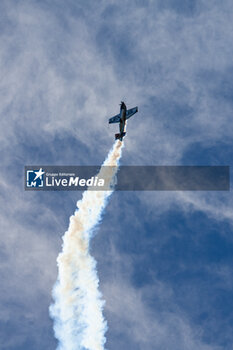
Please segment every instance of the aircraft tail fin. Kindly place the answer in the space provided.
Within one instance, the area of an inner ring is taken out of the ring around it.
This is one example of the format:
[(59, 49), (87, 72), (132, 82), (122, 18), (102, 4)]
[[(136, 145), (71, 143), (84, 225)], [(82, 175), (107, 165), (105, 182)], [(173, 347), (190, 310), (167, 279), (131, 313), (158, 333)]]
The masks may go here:
[(124, 133), (119, 133), (115, 134), (115, 138), (116, 140), (119, 139), (122, 141), (123, 138), (126, 134), (126, 132), (122, 132)]

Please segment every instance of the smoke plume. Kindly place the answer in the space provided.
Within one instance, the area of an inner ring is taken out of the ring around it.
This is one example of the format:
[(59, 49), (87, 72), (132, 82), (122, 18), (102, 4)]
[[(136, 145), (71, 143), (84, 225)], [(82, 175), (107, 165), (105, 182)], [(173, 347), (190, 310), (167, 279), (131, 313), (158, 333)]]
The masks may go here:
[[(90, 241), (93, 235), (94, 230), (100, 221), (101, 216), (109, 198), (113, 191), (114, 181), (116, 174), (123, 144), (122, 142), (116, 141), (110, 151), (99, 172), (98, 177), (102, 177), (109, 182), (109, 190), (103, 191), (94, 191), (89, 189), (84, 192), (81, 200), (77, 202), (77, 209), (74, 215), (71, 216), (68, 231), (64, 234), (62, 250), (57, 259), (58, 269), (58, 277), (52, 292), (53, 296), (54, 302), (50, 307), (50, 315), (54, 321), (54, 328), (55, 336), (58, 340), (58, 346), (57, 350), (103, 350), (106, 341), (105, 334), (107, 327), (107, 323), (102, 314), (104, 303), (99, 288), (99, 281), (96, 268), (96, 261), (90, 254)], [(104, 166), (110, 166), (107, 171)]]

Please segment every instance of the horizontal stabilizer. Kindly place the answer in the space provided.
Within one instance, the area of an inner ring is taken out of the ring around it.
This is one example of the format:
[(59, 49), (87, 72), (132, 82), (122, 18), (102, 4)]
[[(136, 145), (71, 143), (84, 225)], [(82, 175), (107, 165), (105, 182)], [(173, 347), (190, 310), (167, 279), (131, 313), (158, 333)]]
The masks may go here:
[(121, 133), (115, 134), (115, 138), (116, 140), (119, 139), (122, 141), (123, 138), (126, 134), (126, 132)]

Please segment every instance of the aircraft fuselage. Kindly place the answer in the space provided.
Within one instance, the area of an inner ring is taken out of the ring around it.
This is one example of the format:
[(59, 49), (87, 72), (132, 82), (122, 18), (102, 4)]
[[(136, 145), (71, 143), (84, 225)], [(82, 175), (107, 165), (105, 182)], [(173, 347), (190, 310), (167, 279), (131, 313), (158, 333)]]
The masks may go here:
[(119, 128), (120, 134), (124, 133), (125, 132), (126, 118), (126, 106), (123, 102), (121, 105), (120, 114), (120, 119)]

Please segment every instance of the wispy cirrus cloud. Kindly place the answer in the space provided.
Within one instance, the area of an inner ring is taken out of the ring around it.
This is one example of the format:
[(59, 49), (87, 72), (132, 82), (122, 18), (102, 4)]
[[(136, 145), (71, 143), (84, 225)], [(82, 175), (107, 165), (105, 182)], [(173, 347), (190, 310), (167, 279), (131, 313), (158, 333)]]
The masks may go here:
[[(232, 132), (232, 86), (230, 78), (232, 67), (232, 3), (226, 0), (222, 2), (196, 1), (177, 1), (93, 2), (56, 1), (52, 4), (46, 1), (36, 2), (23, 1), (19, 3), (1, 2), (0, 72), (1, 116), (0, 145), (1, 149), (1, 188), (2, 200), (0, 205), (2, 234), (1, 249), (3, 264), (2, 278), (5, 282), (1, 295), (4, 304), (3, 333), (15, 328), (14, 338), (5, 337), (5, 349), (41, 348), (42, 340), (45, 348), (53, 347), (52, 326), (47, 316), (48, 296), (55, 278), (55, 260), (60, 244), (60, 237), (66, 230), (69, 218), (79, 194), (24, 194), (23, 189), (23, 165), (32, 163), (71, 164), (79, 163), (100, 164), (112, 142), (115, 129), (106, 125), (108, 117), (118, 113), (118, 103), (123, 98), (129, 106), (139, 105), (139, 112), (129, 124), (123, 158), (123, 164), (198, 164), (206, 159), (208, 165), (231, 164)], [(118, 193), (110, 206), (111, 226), (107, 219), (102, 231), (113, 235), (117, 229), (130, 235), (122, 242), (114, 238), (114, 244), (119, 251), (125, 251), (130, 256), (136, 245), (133, 239), (145, 248), (141, 256), (134, 255), (135, 267), (141, 258), (146, 272), (145, 256), (152, 254), (152, 247), (163, 255), (163, 264), (173, 272), (168, 255), (164, 255), (163, 248), (179, 234), (184, 238), (184, 226), (190, 234), (190, 229), (182, 216), (180, 226), (173, 229), (169, 226), (157, 227), (161, 217), (169, 223), (171, 213), (189, 215), (202, 212), (210, 227), (231, 221), (232, 215), (230, 194), (188, 193), (137, 193), (130, 198)], [(119, 334), (124, 333), (121, 349), (129, 345), (151, 349), (154, 341), (158, 346), (170, 346), (171, 342), (167, 337), (173, 327), (177, 327), (176, 341), (180, 348), (208, 348), (223, 348), (227, 338), (231, 342), (231, 333), (228, 329), (216, 340), (196, 340), (206, 337), (208, 324), (204, 324), (201, 334), (194, 324), (192, 312), (184, 304), (177, 312), (168, 310), (176, 306), (176, 298), (169, 294), (168, 308), (150, 310), (148, 304), (153, 298), (147, 290), (132, 283), (133, 270), (124, 278), (124, 268), (117, 272), (117, 279), (113, 281), (114, 268), (109, 272), (105, 263), (99, 258), (104, 279), (103, 291), (107, 301), (107, 314), (113, 326), (109, 339), (112, 348), (119, 348)], [(51, 326), (51, 331), (46, 338), (36, 336), (42, 318), (41, 334)], [(211, 325), (212, 335), (225, 316), (218, 312), (219, 321)], [(157, 287), (161, 277), (157, 276), (153, 292), (162, 303)], [(100, 256), (106, 254), (98, 245), (102, 239), (97, 238), (95, 249)], [(175, 294), (170, 274), (165, 288)], [(211, 310), (202, 288), (194, 294), (197, 301), (201, 294)], [(225, 261), (224, 268), (229, 280), (230, 261)], [(38, 302), (44, 294), (42, 313), (38, 312)], [(185, 269), (191, 268), (186, 259), (180, 260)], [(20, 327), (21, 313), (28, 319)], [(53, 215), (55, 206), (59, 213), (59, 220)], [(134, 225), (124, 220), (124, 216), (132, 218)], [(119, 305), (122, 293), (126, 296), (123, 304)], [(145, 335), (137, 333), (141, 325)], [(156, 234), (157, 239), (150, 241), (149, 237)], [(230, 239), (222, 227), (228, 244)], [(199, 234), (195, 241), (200, 248)], [(155, 262), (149, 261), (152, 272)], [(221, 298), (222, 294), (215, 288), (216, 294)], [(120, 325), (130, 324), (129, 330)], [(207, 260), (205, 268), (212, 266)], [(27, 331), (30, 322), (31, 336)], [(12, 306), (20, 302), (20, 308)], [(132, 344), (131, 333), (136, 341)], [(123, 254), (118, 259), (127, 259)], [(137, 271), (142, 281), (144, 277)], [(209, 233), (207, 224), (205, 234)], [(220, 285), (224, 291), (224, 282)], [(190, 282), (183, 282), (186, 287)], [(157, 334), (157, 339), (151, 333)]]

